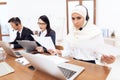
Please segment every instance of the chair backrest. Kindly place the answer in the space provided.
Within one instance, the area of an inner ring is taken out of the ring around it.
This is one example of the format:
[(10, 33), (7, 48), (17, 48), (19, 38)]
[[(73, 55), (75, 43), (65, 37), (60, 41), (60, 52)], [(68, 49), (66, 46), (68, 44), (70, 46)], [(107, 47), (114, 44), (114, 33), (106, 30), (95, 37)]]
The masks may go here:
[(64, 50), (64, 47), (60, 45), (56, 45), (55, 48), (59, 50)]

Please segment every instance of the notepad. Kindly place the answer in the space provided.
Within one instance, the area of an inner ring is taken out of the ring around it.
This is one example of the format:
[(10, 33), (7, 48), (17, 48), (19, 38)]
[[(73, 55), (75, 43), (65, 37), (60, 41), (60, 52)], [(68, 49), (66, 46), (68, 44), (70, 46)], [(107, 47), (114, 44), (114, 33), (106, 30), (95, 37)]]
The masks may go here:
[(10, 65), (5, 62), (0, 62), (0, 77), (6, 75), (15, 71)]

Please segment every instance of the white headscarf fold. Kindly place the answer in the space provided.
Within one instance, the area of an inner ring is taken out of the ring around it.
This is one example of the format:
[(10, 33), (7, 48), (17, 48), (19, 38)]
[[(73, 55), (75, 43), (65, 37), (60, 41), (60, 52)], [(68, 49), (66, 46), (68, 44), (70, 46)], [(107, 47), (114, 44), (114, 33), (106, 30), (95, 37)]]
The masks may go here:
[(73, 13), (77, 13), (84, 17), (86, 19), (87, 12), (85, 7), (81, 5), (78, 5), (74, 7), (72, 11), (72, 15)]

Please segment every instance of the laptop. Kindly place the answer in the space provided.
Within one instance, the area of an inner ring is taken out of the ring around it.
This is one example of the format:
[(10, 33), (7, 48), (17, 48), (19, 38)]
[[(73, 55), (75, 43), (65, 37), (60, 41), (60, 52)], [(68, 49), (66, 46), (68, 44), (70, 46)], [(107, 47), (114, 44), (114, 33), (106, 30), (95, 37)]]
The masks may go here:
[(85, 68), (81, 66), (74, 65), (69, 63), (65, 63), (55, 64), (52, 60), (48, 59), (49, 58), (42, 55), (44, 54), (35, 54), (25, 53), (21, 55), (26, 58), (32, 65), (36, 69), (43, 72), (48, 74), (52, 76), (57, 78), (59, 80), (74, 80)]
[(31, 52), (36, 50), (34, 49), (38, 46), (37, 45), (35, 41), (23, 40), (17, 40), (18, 44), (22, 46), (26, 51), (27, 52)]
[(25, 50), (21, 50), (15, 51), (11, 48), (9, 44), (3, 41), (0, 41), (0, 45), (4, 50), (6, 53), (12, 56), (17, 57), (21, 57), (23, 56), (19, 53), (22, 51), (23, 51)]

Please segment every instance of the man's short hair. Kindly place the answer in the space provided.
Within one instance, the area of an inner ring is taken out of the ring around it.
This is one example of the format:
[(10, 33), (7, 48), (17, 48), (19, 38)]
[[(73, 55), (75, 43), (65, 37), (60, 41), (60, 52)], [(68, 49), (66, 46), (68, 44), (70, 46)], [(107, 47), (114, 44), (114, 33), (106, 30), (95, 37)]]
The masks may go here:
[(12, 22), (15, 23), (16, 26), (18, 26), (18, 24), (21, 24), (21, 20), (17, 17), (13, 17), (9, 19), (8, 22), (8, 23)]

